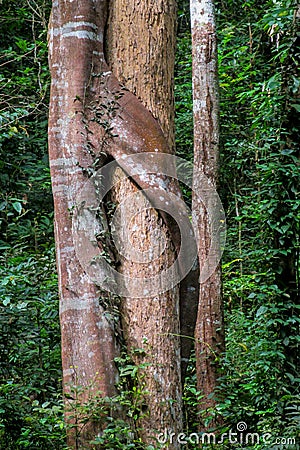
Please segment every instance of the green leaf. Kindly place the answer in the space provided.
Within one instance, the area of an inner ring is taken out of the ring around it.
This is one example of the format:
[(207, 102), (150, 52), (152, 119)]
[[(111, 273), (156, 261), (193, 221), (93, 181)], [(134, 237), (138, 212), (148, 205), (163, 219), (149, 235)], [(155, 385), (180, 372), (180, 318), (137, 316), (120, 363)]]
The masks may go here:
[(256, 315), (258, 317), (266, 313), (268, 309), (267, 307), (263, 306), (262, 306), (257, 310)]
[(291, 104), (291, 108), (292, 106), (295, 110), (296, 109), (297, 112), (300, 112), (300, 104)]
[(5, 299), (3, 301), (3, 305), (6, 306), (9, 304), (10, 304), (10, 298), (9, 297), (5, 297)]
[(282, 155), (288, 155), (292, 154), (294, 150), (292, 149), (283, 149), (281, 152)]
[(14, 202), (12, 205), (13, 208), (20, 214), (22, 210), (22, 204), (19, 202)]
[(16, 45), (23, 51), (25, 51), (23, 52), (27, 51), (27, 47), (28, 45), (27, 41), (23, 39), (18, 39), (20, 40), (16, 41)]

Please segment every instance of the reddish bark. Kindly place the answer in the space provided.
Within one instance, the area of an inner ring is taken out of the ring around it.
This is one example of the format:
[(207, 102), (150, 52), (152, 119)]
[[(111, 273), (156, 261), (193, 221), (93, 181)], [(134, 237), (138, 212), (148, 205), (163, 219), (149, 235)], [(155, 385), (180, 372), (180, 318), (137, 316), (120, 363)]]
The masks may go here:
[[(49, 57), (52, 78), (49, 125), (49, 151), (55, 211), (55, 231), (60, 297), (60, 313), (62, 341), (63, 377), (65, 392), (71, 384), (85, 387), (78, 401), (82, 403), (99, 391), (104, 395), (114, 395), (115, 389), (116, 371), (113, 360), (117, 353), (113, 328), (106, 318), (104, 309), (99, 303), (100, 292), (79, 263), (76, 253), (72, 233), (72, 214), (79, 207), (76, 203), (80, 192), (86, 188), (86, 173), (95, 169), (95, 162), (99, 163), (104, 152), (112, 156), (127, 173), (131, 175), (133, 168), (128, 159), (123, 161), (122, 156), (143, 152), (171, 153), (170, 149), (158, 123), (135, 96), (122, 88), (105, 61), (103, 50), (103, 41), (107, 10), (107, 1), (78, 0), (77, 2), (60, 0), (54, 0), (50, 26)], [(158, 176), (146, 178), (140, 175), (132, 175), (139, 188), (159, 188), (163, 180), (167, 190), (180, 198), (180, 191), (177, 183), (166, 178)], [(80, 438), (71, 433), (69, 437), (69, 445), (75, 448), (95, 435), (101, 428), (101, 424), (89, 421), (83, 428)], [(176, 249), (180, 248), (180, 235), (172, 220), (163, 215)], [(197, 290), (197, 283), (192, 291), (188, 276), (183, 290), (186, 294), (184, 300), (188, 307)], [(96, 233), (99, 227), (96, 219), (89, 226)], [(114, 104), (112, 111), (108, 111), (107, 104)], [(106, 120), (109, 130), (103, 125)], [(141, 171), (147, 171), (146, 165)]]
[[(217, 48), (213, 0), (191, 0), (192, 45), (193, 53), (194, 146), (194, 162), (195, 168), (193, 188), (193, 219), (198, 231), (198, 250), (200, 265), (200, 288), (198, 314), (195, 332), (196, 364), (198, 389), (203, 395), (203, 400), (199, 408), (208, 410), (207, 416), (209, 416), (209, 409), (215, 406), (214, 394), (218, 384), (217, 380), (218, 356), (224, 347), (223, 322), (223, 313), (221, 293), (221, 269), (218, 263), (220, 250), (218, 237), (213, 244), (213, 250), (210, 249), (212, 242), (212, 233), (210, 223), (214, 216), (219, 217), (218, 203), (214, 194), (217, 182), (218, 164), (219, 118), (217, 63)], [(203, 187), (203, 175), (206, 180), (208, 191), (207, 195)], [(199, 191), (203, 194), (198, 196)]]
[[(83, 403), (99, 392), (106, 396), (115, 394), (116, 369), (113, 362), (116, 352), (113, 329), (105, 318), (103, 309), (99, 304), (100, 291), (91, 281), (77, 259), (72, 236), (72, 212), (76, 203), (76, 197), (83, 187), (86, 180), (82, 168), (93, 164), (93, 160), (90, 154), (86, 151), (87, 131), (77, 111), (84, 107), (74, 100), (79, 96), (84, 97), (89, 81), (94, 47), (102, 44), (96, 41), (96, 34), (91, 24), (96, 20), (91, 2), (81, 1), (74, 3), (59, 1), (54, 1), (50, 29), (50, 40), (49, 45), (51, 74), (52, 78), (49, 123), (49, 148), (51, 173), (55, 212), (55, 230), (57, 265), (59, 280), (63, 378), (65, 392), (69, 392), (71, 387), (78, 386), (84, 387), (77, 401)], [(80, 444), (80, 439), (87, 442), (102, 427), (98, 424), (90, 422), (82, 428), (81, 437), (77, 437), (74, 429), (69, 435), (69, 445), (75, 448)], [(104, 3), (99, 2), (96, 19), (102, 24), (104, 19), (103, 9)], [(67, 416), (71, 416), (76, 403), (70, 399), (66, 403)], [(83, 25), (77, 26), (78, 20)]]

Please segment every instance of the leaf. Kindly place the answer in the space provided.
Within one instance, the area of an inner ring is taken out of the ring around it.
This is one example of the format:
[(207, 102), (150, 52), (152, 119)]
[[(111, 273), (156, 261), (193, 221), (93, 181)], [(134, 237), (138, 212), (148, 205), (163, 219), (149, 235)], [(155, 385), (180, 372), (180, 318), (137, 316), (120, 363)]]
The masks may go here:
[(256, 317), (258, 317), (262, 315), (267, 312), (268, 308), (264, 307), (266, 306), (262, 306), (257, 310)]
[(280, 85), (280, 81), (278, 79), (278, 75), (276, 74), (270, 78), (267, 83), (267, 89), (269, 90), (273, 90), (277, 89)]
[(51, 404), (49, 403), (51, 402), (48, 401), (44, 402), (41, 406), (42, 408), (46, 408)]
[(27, 51), (27, 47), (28, 45), (27, 41), (23, 39), (18, 39), (20, 40), (16, 41), (16, 45), (23, 51), (25, 51), (23, 52)]
[(5, 243), (3, 242), (5, 241), (0, 241), (0, 250), (7, 250), (11, 248), (11, 246), (9, 244)]
[(291, 104), (291, 108), (292, 106), (295, 110), (296, 109), (297, 112), (300, 112), (300, 104)]
[(295, 377), (290, 373), (287, 372), (286, 375), (288, 377), (292, 383), (295, 381)]
[(248, 352), (248, 347), (243, 343), (239, 342), (238, 345), (242, 347), (245, 351), (246, 352)]
[(20, 214), (22, 210), (22, 204), (19, 202), (14, 202), (12, 205), (13, 208)]
[(281, 152), (282, 155), (288, 155), (292, 154), (294, 150), (292, 149), (283, 149)]
[(3, 305), (6, 306), (10, 303), (10, 298), (9, 297), (5, 297), (5, 299), (3, 301)]

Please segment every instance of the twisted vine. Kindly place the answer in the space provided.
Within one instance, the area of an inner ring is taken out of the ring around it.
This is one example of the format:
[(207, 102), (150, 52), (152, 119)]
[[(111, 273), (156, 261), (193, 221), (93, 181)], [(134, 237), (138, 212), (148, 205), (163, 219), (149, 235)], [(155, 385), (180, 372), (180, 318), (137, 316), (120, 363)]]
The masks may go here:
[[(58, 89), (57, 110), (61, 115), (61, 101), (64, 109), (63, 114), (68, 114), (77, 132), (72, 134), (70, 130), (70, 123), (62, 126), (62, 134), (66, 142), (66, 150), (81, 160), (80, 165), (88, 169), (94, 166), (95, 168), (104, 163), (102, 156), (106, 154), (118, 162), (119, 166), (132, 178), (141, 190), (146, 190), (164, 187), (166, 191), (182, 198), (174, 169), (174, 178), (163, 175), (165, 171), (163, 167), (159, 167), (155, 176), (146, 177), (147, 167), (141, 167), (141, 174), (134, 172), (130, 162), (130, 158), (124, 159), (124, 155), (128, 156), (139, 153), (152, 153), (171, 154), (170, 149), (159, 125), (152, 115), (135, 96), (121, 85), (108, 66), (104, 52), (105, 31), (108, 11), (108, 0), (80, 0), (76, 2), (68, 0), (54, 0), (50, 25), (50, 66), (53, 80), (52, 87), (54, 92), (56, 77), (59, 83), (74, 83), (73, 87), (67, 86)], [(197, 312), (199, 289), (199, 268), (197, 264), (180, 283), (180, 310), (182, 371), (184, 375), (191, 348)], [(179, 229), (170, 216), (161, 211), (159, 213), (167, 226), (177, 255), (182, 244)], [(61, 61), (70, 58), (75, 58), (74, 65), (70, 64), (62, 76)], [(76, 148), (81, 145), (86, 151), (86, 156), (79, 155)], [(76, 69), (76, 58), (81, 60)], [(154, 200), (150, 193), (149, 202)], [(81, 119), (77, 119), (79, 113), (81, 113)], [(179, 265), (178, 272), (182, 271)], [(110, 110), (106, 105), (111, 105)]]

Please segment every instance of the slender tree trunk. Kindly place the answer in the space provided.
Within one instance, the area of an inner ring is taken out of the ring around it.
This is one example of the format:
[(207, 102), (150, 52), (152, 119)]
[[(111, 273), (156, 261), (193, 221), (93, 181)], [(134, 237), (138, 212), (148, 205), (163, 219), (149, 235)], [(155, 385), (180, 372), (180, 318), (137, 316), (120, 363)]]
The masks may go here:
[[(110, 15), (108, 31), (107, 50), (110, 66), (115, 74), (131, 92), (135, 94), (159, 122), (170, 148), (174, 148), (174, 114), (173, 83), (175, 40), (175, 1), (153, 0), (146, 2), (127, 2), (123, 0), (111, 0), (110, 5)], [(136, 364), (149, 364), (143, 372), (142, 387), (145, 392), (143, 401), (145, 415), (138, 421), (139, 433), (144, 442), (153, 443), (151, 436), (166, 430), (178, 434), (182, 426), (181, 397), (179, 307), (179, 288), (177, 286), (167, 292), (158, 294), (154, 297), (134, 298), (124, 298), (122, 302), (122, 322), (127, 348), (131, 353)], [(176, 256), (169, 231), (160, 214), (147, 203), (146, 197), (130, 199), (130, 207), (121, 214), (120, 225), (122, 229), (127, 228), (128, 243), (138, 252), (148, 255), (144, 263), (137, 263), (121, 257), (121, 272), (136, 278), (150, 278), (160, 274), (166, 268), (174, 263)], [(119, 174), (120, 182), (112, 195), (113, 201), (119, 205), (139, 190), (133, 181)], [(144, 353), (133, 351), (138, 348), (143, 349)], [(172, 448), (178, 448), (176, 441)], [(145, 209), (139, 211), (144, 203)]]
[(198, 389), (203, 395), (203, 399), (200, 409), (209, 409), (215, 405), (213, 394), (217, 386), (218, 355), (224, 346), (223, 325), (223, 316), (221, 292), (221, 272), (219, 264), (217, 266), (219, 248), (214, 244), (215, 248), (212, 249), (212, 258), (208, 258), (212, 241), (210, 226), (214, 213), (218, 216), (217, 205), (215, 197), (212, 193), (216, 187), (218, 166), (219, 120), (218, 82), (217, 73), (217, 56), (216, 33), (213, 0), (191, 0), (191, 18), (193, 61), (193, 99), (194, 121), (194, 164), (195, 168), (193, 184), (193, 215), (194, 223), (198, 231), (198, 248), (200, 267), (200, 288), (198, 312), (195, 334), (197, 380)]

